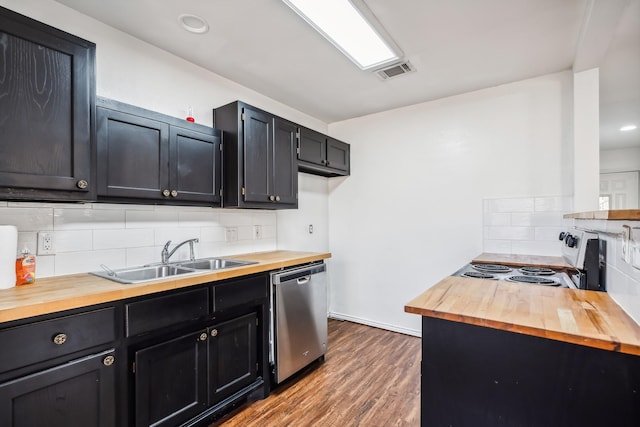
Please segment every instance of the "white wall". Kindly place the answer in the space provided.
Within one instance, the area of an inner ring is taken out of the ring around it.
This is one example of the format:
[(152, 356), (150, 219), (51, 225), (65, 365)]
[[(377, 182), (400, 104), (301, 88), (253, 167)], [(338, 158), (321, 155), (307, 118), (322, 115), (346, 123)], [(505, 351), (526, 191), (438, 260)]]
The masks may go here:
[(600, 173), (635, 171), (640, 171), (640, 147), (633, 147), (635, 148), (630, 148), (606, 150), (600, 150)]
[(404, 304), (483, 251), (483, 198), (568, 196), (573, 194), (571, 110), (572, 100), (572, 73), (563, 72), (329, 125), (329, 133), (351, 143), (351, 176), (345, 180), (329, 182), (330, 247), (333, 254), (331, 286), (331, 309), (333, 315), (408, 333), (419, 334), (421, 318), (403, 312)]

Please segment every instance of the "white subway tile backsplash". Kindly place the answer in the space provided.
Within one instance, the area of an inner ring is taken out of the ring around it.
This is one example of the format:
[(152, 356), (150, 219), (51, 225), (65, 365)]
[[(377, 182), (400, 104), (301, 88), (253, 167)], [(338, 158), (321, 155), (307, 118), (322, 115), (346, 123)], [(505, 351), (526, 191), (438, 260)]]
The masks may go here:
[(569, 196), (554, 196), (552, 197), (539, 197), (535, 198), (535, 212), (571, 212), (573, 205), (573, 198)]
[(560, 245), (558, 237), (561, 232), (565, 230), (561, 227), (535, 227), (535, 240), (539, 241), (544, 240), (552, 242), (555, 244)]
[(178, 211), (165, 209), (157, 211), (155, 210), (126, 209), (126, 228), (158, 228), (177, 227), (179, 220), (179, 215)]
[(98, 210), (87, 207), (80, 209), (70, 209), (66, 208), (58, 208), (54, 209), (54, 230), (61, 230), (104, 229), (125, 228), (125, 219), (124, 210), (120, 211), (112, 210)]
[(534, 212), (534, 198), (508, 198), (506, 199), (489, 199), (488, 212)]
[(113, 230), (93, 230), (93, 249), (98, 250), (106, 249), (142, 247), (154, 245), (154, 231), (150, 229), (117, 229)]
[(212, 209), (207, 210), (209, 211), (182, 211), (178, 212), (179, 216), (179, 223), (181, 227), (206, 227), (217, 226), (220, 222), (218, 213)]
[[(508, 213), (488, 213), (484, 215), (484, 226), (507, 226), (512, 225), (511, 220), (512, 214)], [(515, 225), (521, 225), (519, 224), (512, 224)]]
[(226, 242), (226, 228), (221, 226), (213, 226), (211, 227), (205, 227), (201, 228), (201, 242)]
[(126, 249), (113, 249), (111, 250), (88, 251), (60, 253), (55, 255), (55, 275), (62, 275), (101, 270), (100, 264), (104, 264), (110, 268), (120, 268), (126, 266)]
[(557, 239), (558, 235), (567, 224), (563, 217), (564, 214), (570, 212), (573, 204), (573, 198), (569, 196), (551, 196), (549, 197), (530, 197), (495, 199), (487, 199), (483, 201), (484, 211), (483, 222), (485, 226), (484, 231), (484, 251), (503, 253), (560, 256), (560, 246)]
[[(172, 240), (171, 248), (182, 241), (196, 237), (201, 241), (195, 245), (195, 253), (197, 257), (221, 256), (248, 252), (277, 249), (276, 234), (277, 215), (275, 211), (226, 210), (202, 207), (127, 205), (103, 203), (81, 204), (18, 202), (0, 202), (0, 222), (19, 226), (19, 250), (26, 245), (35, 255), (37, 248), (37, 231), (53, 231), (55, 255), (37, 257), (38, 276), (43, 277), (99, 270), (101, 262), (111, 268), (141, 265), (160, 261), (160, 254), (165, 241)], [(238, 227), (238, 241), (226, 242), (226, 226)], [(188, 245), (178, 250), (171, 259), (186, 259), (189, 255)], [(261, 225), (262, 239), (254, 240), (254, 225)]]
[(54, 253), (69, 252), (90, 251), (94, 249), (93, 244), (93, 230), (61, 230), (53, 233)]
[(534, 241), (514, 240), (512, 243), (512, 253), (517, 254), (537, 255), (548, 256), (561, 256), (561, 247), (559, 243), (554, 241)]
[(499, 253), (508, 254), (512, 253), (512, 241), (508, 240), (485, 240), (484, 248), (484, 252), (493, 253)]
[(36, 256), (36, 282), (38, 278), (51, 277), (55, 275), (55, 257), (56, 256), (52, 255), (40, 256)]
[(154, 241), (155, 246), (159, 246), (162, 247), (167, 241), (172, 240), (171, 248), (172, 247), (186, 240), (196, 238), (200, 239), (201, 229), (197, 227), (186, 228), (175, 227), (177, 228), (157, 228), (154, 230), (155, 234)]
[(503, 227), (497, 227), (491, 226), (487, 228), (487, 239), (510, 240), (533, 240), (535, 236), (535, 229), (532, 227), (519, 227), (515, 226)]
[(161, 262), (161, 247), (150, 246), (146, 247), (128, 248), (126, 250), (126, 267), (132, 267)]
[(31, 254), (35, 255), (37, 250), (37, 232), (18, 232), (17, 251), (17, 255), (20, 254), (25, 247), (31, 252)]
[(25, 207), (4, 207), (0, 209), (0, 224), (12, 225), (16, 226), (19, 232), (37, 231), (46, 230), (53, 230), (54, 222), (54, 212), (53, 208), (44, 207), (40, 209), (29, 208)]

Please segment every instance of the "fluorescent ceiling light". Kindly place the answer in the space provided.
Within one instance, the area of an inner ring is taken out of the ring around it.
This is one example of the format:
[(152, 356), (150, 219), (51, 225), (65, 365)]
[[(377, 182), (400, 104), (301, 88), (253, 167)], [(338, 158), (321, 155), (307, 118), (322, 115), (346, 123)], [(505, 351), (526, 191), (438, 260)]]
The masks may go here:
[(359, 9), (349, 0), (282, 0), (290, 7), (362, 69), (369, 69), (400, 60), (400, 51), (390, 39), (385, 40), (382, 35), (384, 31), (371, 12), (359, 1)]
[(622, 132), (634, 130), (638, 127), (635, 125), (627, 125), (620, 128), (620, 131), (624, 131)]

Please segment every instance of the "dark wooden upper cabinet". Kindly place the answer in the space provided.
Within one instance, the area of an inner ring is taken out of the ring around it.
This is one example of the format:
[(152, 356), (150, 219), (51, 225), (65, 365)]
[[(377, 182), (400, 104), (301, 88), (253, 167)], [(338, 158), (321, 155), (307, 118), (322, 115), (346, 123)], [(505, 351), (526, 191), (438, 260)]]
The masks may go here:
[(219, 206), (221, 201), (221, 132), (208, 127), (191, 123), (116, 101), (99, 98), (97, 112), (97, 144), (98, 148), (97, 163), (98, 199), (105, 200), (147, 202), (169, 204), (189, 204)]
[(296, 148), (297, 144), (297, 125), (274, 115), (241, 102), (237, 101), (214, 110), (214, 126), (224, 131), (223, 149), (224, 153), (224, 187), (223, 207), (277, 209), (298, 208), (298, 186)]
[(92, 119), (95, 108), (95, 44), (0, 7), (0, 199), (58, 200), (90, 200), (95, 198), (95, 180), (92, 174)]
[(300, 171), (329, 177), (334, 176), (342, 176), (350, 174), (350, 148), (349, 144), (343, 142), (310, 129), (302, 127), (300, 129), (300, 142), (298, 160), (298, 166)]

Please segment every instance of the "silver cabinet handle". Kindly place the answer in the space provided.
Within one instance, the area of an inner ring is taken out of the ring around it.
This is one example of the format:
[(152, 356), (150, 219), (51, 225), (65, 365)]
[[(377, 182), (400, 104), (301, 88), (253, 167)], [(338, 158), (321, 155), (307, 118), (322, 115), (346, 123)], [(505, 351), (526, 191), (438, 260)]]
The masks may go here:
[(53, 343), (57, 345), (62, 345), (66, 342), (67, 338), (67, 335), (64, 333), (57, 333), (53, 338)]
[(170, 195), (170, 191), (168, 189), (164, 189), (162, 192), (162, 195), (165, 197), (169, 197)]
[(297, 283), (298, 285), (302, 285), (308, 283), (311, 279), (311, 275), (303, 277), (297, 279)]
[(110, 366), (113, 365), (115, 361), (115, 357), (112, 355), (108, 355), (110, 356), (106, 356), (103, 360), (103, 364), (106, 366)]
[(211, 329), (211, 335), (212, 337), (216, 337), (218, 334), (218, 333), (217, 329), (213, 329), (212, 331)]
[(76, 183), (76, 186), (80, 189), (85, 189), (88, 187), (88, 183), (86, 180), (82, 179)]
[(203, 333), (200, 334), (199, 339), (201, 341), (205, 341), (207, 338), (207, 334), (203, 332)]
[(171, 196), (173, 197), (177, 197), (178, 195), (178, 194), (177, 190), (172, 190), (171, 192)]

